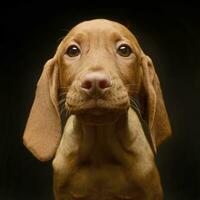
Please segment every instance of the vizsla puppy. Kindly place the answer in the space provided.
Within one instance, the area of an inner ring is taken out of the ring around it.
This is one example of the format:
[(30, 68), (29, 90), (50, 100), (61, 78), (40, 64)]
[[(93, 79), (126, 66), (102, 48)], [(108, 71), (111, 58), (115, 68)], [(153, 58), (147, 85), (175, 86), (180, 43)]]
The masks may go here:
[[(46, 63), (37, 86), (36, 94), (24, 134), (24, 143), (27, 147), (39, 160), (44, 161), (54, 158), (53, 163), (54, 177), (55, 200), (161, 200), (163, 195), (159, 174), (154, 159), (158, 145), (170, 135), (171, 131), (166, 109), (164, 103), (159, 81), (152, 62), (150, 58), (144, 54), (133, 34), (126, 28), (119, 23), (103, 19), (97, 19), (83, 22), (74, 27), (63, 40), (59, 46), (54, 57)], [(59, 106), (63, 102), (69, 117), (66, 122), (62, 136), (61, 120)]]

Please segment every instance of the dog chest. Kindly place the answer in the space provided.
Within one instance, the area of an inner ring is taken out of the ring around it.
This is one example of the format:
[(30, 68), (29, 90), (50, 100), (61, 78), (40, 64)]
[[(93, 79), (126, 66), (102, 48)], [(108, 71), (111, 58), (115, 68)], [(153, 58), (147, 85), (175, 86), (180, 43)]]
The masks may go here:
[(141, 187), (135, 181), (131, 176), (131, 172), (127, 169), (126, 169), (121, 166), (113, 165), (109, 165), (99, 166), (100, 167), (94, 166), (84, 166), (80, 167), (73, 176), (72, 176), (67, 189), (70, 194), (74, 197), (80, 198), (93, 199), (97, 200), (100, 199), (102, 200), (107, 198), (112, 199), (118, 198), (121, 199), (130, 199), (138, 197), (144, 194)]

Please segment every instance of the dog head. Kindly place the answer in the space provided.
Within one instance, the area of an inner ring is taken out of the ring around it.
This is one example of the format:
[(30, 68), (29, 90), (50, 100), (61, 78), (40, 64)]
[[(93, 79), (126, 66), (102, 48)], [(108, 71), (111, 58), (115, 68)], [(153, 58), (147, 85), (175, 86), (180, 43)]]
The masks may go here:
[[(100, 125), (103, 123), (112, 123), (118, 119), (120, 113), (126, 112), (132, 103), (136, 108), (141, 110), (142, 117), (147, 123), (151, 133), (151, 137), (154, 147), (158, 146), (171, 132), (169, 121), (163, 99), (159, 81), (152, 62), (150, 58), (144, 54), (135, 37), (128, 29), (119, 23), (103, 19), (95, 19), (97, 20), (86, 21), (79, 24), (72, 29), (62, 41), (59, 46), (54, 57), (48, 61), (45, 65), (36, 90), (36, 94), (24, 134), (24, 143), (39, 160), (48, 160), (53, 156), (59, 143), (61, 135), (61, 122), (59, 108), (59, 95), (61, 95), (67, 112), (77, 115), (82, 120), (86, 123), (90, 123), (94, 125)], [(141, 105), (139, 109), (137, 102)]]

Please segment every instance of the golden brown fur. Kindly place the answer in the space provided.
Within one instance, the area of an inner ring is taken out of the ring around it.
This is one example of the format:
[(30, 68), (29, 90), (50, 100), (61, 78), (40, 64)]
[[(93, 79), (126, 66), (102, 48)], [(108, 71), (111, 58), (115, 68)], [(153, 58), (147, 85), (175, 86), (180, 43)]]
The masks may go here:
[[(162, 189), (159, 174), (154, 161), (154, 153), (158, 145), (171, 134), (170, 126), (161, 91), (160, 84), (151, 59), (144, 54), (133, 34), (119, 23), (102, 19), (98, 19), (80, 23), (72, 29), (60, 44), (55, 55), (45, 66), (37, 87), (36, 94), (24, 134), (24, 143), (37, 158), (44, 161), (50, 159), (55, 155), (53, 162), (54, 174), (54, 183), (55, 199), (60, 200), (107, 200), (127, 199), (134, 200), (162, 200)], [(58, 98), (60, 89), (64, 92), (66, 110), (71, 114), (67, 121), (61, 139), (61, 123)], [(96, 94), (88, 95), (88, 80), (94, 80), (101, 79), (102, 88), (107, 83), (107, 87), (100, 90), (101, 95)], [(135, 109), (141, 109), (141, 116), (147, 123), (150, 133), (148, 141), (145, 135), (138, 115)], [(129, 46), (132, 52), (127, 56), (121, 56), (117, 50), (122, 43)], [(75, 45), (80, 49), (80, 53), (75, 56), (69, 56), (66, 52), (71, 45)], [(140, 103), (140, 108), (136, 104), (135, 99)], [(134, 109), (130, 108), (134, 102)]]

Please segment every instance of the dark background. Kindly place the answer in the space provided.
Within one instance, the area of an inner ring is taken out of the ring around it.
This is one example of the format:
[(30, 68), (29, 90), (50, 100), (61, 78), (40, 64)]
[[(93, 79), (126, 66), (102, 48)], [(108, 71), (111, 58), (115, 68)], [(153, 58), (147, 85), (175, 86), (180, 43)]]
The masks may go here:
[[(98, 2), (92, 7), (82, 5), (78, 2), (66, 6), (55, 1), (44, 5), (31, 3), (23, 4), (18, 3), (1, 6), (0, 19), (0, 30), (1, 34), (0, 41), (0, 77), (1, 94), (0, 136), (0, 199), (5, 200), (36, 200), (53, 199), (52, 186), (52, 173), (51, 162), (43, 163), (36, 160), (22, 144), (22, 136), (25, 125), (34, 96), (35, 87), (44, 63), (53, 56), (59, 43), (68, 30), (80, 21), (95, 18), (106, 18), (118, 21), (128, 26), (136, 35), (143, 49), (153, 60), (161, 83), (173, 130), (173, 137), (162, 145), (158, 150), (157, 162), (160, 172), (166, 200), (195, 200), (200, 199), (200, 134), (199, 127), (200, 79), (200, 58), (199, 54), (200, 38), (200, 16), (197, 4), (188, 3), (174, 4), (142, 3), (138, 6), (134, 1), (129, 5), (126, 1), (118, 3), (122, 8), (109, 8), (105, 6), (101, 8)], [(122, 7), (124, 3), (128, 7)]]

